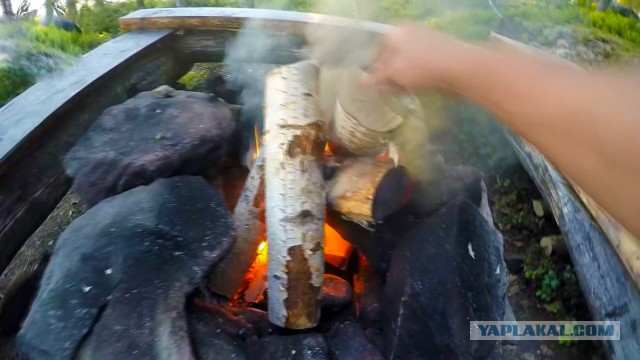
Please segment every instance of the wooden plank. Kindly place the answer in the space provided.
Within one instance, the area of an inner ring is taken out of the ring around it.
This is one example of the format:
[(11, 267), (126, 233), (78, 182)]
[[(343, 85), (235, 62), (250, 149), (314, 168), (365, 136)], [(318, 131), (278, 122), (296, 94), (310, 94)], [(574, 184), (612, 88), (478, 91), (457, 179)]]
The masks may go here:
[(588, 303), (594, 320), (620, 321), (621, 341), (604, 341), (603, 346), (611, 359), (634, 359), (640, 352), (640, 293), (601, 228), (592, 218), (590, 213), (565, 177), (553, 166), (532, 146), (509, 132), (508, 136), (512, 143), (520, 160), (549, 204), (563, 235), (584, 295)]
[[(223, 62), (227, 50), (228, 42), (235, 38), (238, 33), (219, 30), (186, 30), (177, 37), (177, 54), (186, 62), (198, 63), (219, 62)], [(232, 61), (235, 63), (288, 64), (303, 60), (304, 55), (299, 49), (298, 45), (305, 41), (301, 38), (296, 40), (295, 35), (280, 35), (272, 34), (280, 37), (282, 46), (278, 46), (265, 53), (262, 52), (258, 53), (248, 51), (242, 56), (236, 55)]]
[(571, 182), (578, 195), (596, 221), (600, 226), (615, 249), (630, 275), (638, 287), (640, 287), (640, 240), (622, 226), (603, 209), (588, 195), (580, 188), (576, 184)]
[(322, 25), (334, 28), (341, 27), (352, 29), (356, 29), (373, 33), (383, 33), (389, 29), (389, 25), (326, 15), (277, 10), (246, 8), (214, 8), (182, 7), (180, 8), (166, 8), (142, 9), (120, 18), (120, 29), (125, 30), (152, 29), (169, 29), (173, 30), (200, 29), (238, 31), (248, 20), (257, 20), (253, 22), (269, 29), (292, 33), (297, 33), (301, 34), (305, 25), (310, 24)]
[(174, 37), (169, 31), (144, 31), (127, 34), (106, 43), (83, 57), (75, 66), (34, 85), (0, 110), (0, 147), (2, 154), (0, 161), (0, 272), (4, 270), (24, 242), (46, 218), (68, 189), (70, 182), (63, 172), (62, 158), (105, 108), (123, 102), (132, 90), (140, 91), (149, 90), (162, 84), (175, 82), (189, 68), (179, 63), (173, 51)]

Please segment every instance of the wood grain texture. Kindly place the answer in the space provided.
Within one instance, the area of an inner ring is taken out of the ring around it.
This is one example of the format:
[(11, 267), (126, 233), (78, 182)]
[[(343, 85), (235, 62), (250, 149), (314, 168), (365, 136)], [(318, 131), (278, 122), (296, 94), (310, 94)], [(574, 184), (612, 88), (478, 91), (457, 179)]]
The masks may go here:
[[(190, 30), (182, 32), (177, 37), (176, 52), (178, 56), (186, 62), (197, 63), (223, 62), (228, 45), (236, 36), (237, 32), (232, 32), (220, 30)], [(287, 64), (303, 60), (304, 54), (295, 46), (277, 46), (266, 53), (246, 51), (245, 56), (235, 56), (232, 63)], [(289, 35), (291, 45), (303, 42), (303, 40)], [(278, 35), (284, 38), (285, 35)]]
[(565, 177), (553, 166), (531, 145), (509, 132), (508, 136), (512, 143), (521, 162), (536, 184), (545, 199), (549, 204), (564, 238), (584, 295), (590, 308), (594, 320), (609, 321), (620, 321), (621, 341), (604, 341), (602, 345), (611, 359), (633, 359), (640, 353), (640, 293), (631, 278), (605, 234), (592, 217), (590, 213)]
[(209, 8), (188, 7), (184, 8), (167, 8), (141, 9), (119, 19), (121, 30), (157, 29), (183, 30), (190, 29), (227, 30), (234, 31), (240, 29), (244, 23), (250, 20), (268, 29), (292, 33), (302, 33), (304, 26), (308, 24), (313, 24), (331, 27), (342, 27), (376, 33), (382, 33), (390, 29), (389, 25), (326, 15), (277, 10), (245, 8)]
[(172, 52), (168, 51), (172, 44), (173, 35), (167, 31), (130, 33), (106, 43), (83, 57), (75, 66), (41, 81), (0, 109), (0, 213), (0, 271), (4, 270), (25, 241), (38, 227), (55, 207), (70, 186), (70, 179), (63, 174), (62, 158), (105, 108), (125, 101), (132, 89), (139, 91), (150, 90), (159, 85), (177, 80), (187, 69), (177, 64)]

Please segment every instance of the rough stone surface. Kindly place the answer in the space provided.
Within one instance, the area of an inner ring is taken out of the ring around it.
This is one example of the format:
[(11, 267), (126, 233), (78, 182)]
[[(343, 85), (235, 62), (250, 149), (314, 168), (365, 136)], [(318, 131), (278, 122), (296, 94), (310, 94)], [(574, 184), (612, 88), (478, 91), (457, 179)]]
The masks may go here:
[(32, 359), (69, 359), (80, 347), (79, 358), (103, 359), (108, 358), (152, 358), (158, 351), (170, 358), (191, 359), (192, 355), (187, 328), (185, 304), (187, 294), (200, 284), (207, 270), (225, 255), (233, 241), (232, 222), (219, 194), (202, 178), (185, 176), (158, 180), (147, 186), (139, 187), (103, 201), (72, 222), (59, 238), (43, 278), (38, 294), (18, 336), (18, 342), (22, 351)]
[(121, 104), (106, 109), (87, 132), (67, 155), (64, 162), (65, 172), (74, 178), (73, 188), (87, 204), (93, 205), (103, 199), (136, 187), (148, 184), (159, 178), (165, 178), (181, 174), (200, 175), (222, 156), (229, 138), (235, 127), (229, 107), (210, 95), (195, 92), (175, 91), (166, 96), (160, 96), (152, 91), (141, 93)]
[(382, 354), (385, 354), (385, 347), (384, 330), (379, 327), (370, 327), (365, 330), (365, 335), (370, 343), (375, 346), (378, 351)]
[(322, 287), (322, 294), (321, 305), (323, 310), (338, 311), (350, 304), (353, 296), (352, 286), (345, 280), (335, 275), (325, 274)]
[(327, 333), (326, 337), (332, 359), (337, 360), (363, 359), (364, 360), (382, 360), (383, 356), (367, 339), (361, 325), (355, 322), (339, 322)]
[(474, 167), (464, 166), (454, 166), (442, 165), (442, 174), (425, 182), (417, 182), (415, 195), (411, 201), (412, 211), (421, 217), (431, 214), (435, 212), (458, 197), (465, 197), (479, 206), (481, 201), (481, 189), (482, 175), (480, 171)]
[(241, 307), (239, 308), (232, 308), (230, 311), (236, 316), (240, 319), (248, 323), (252, 326), (253, 330), (258, 337), (261, 337), (274, 334), (278, 328), (269, 321), (267, 312), (258, 309), (247, 307), (248, 308)]
[(220, 305), (206, 304), (197, 301), (192, 312), (192, 317), (200, 316), (207, 319), (205, 322), (211, 324), (219, 332), (225, 333), (232, 338), (243, 341), (251, 339), (257, 338), (253, 325), (233, 314), (230, 307)]
[(457, 358), (485, 358), (496, 352), (496, 342), (486, 341), (472, 343), (469, 339), (469, 321), (502, 321), (505, 314), (508, 278), (506, 266), (503, 260), (503, 247), (501, 235), (483, 215), (475, 204), (461, 197), (417, 225), (401, 240), (394, 252), (384, 292), (386, 355), (387, 359), (430, 358), (442, 359)]
[(223, 315), (208, 312), (198, 311), (188, 315), (189, 331), (195, 357), (199, 360), (230, 359), (236, 359), (241, 360), (247, 358), (239, 340), (232, 335), (220, 328), (222, 322), (222, 326), (227, 326), (229, 322), (233, 323), (233, 319)]
[(285, 336), (269, 336), (247, 343), (247, 351), (250, 359), (255, 360), (270, 360), (274, 359), (283, 360), (329, 360), (328, 348), (322, 335), (315, 333), (304, 334)]

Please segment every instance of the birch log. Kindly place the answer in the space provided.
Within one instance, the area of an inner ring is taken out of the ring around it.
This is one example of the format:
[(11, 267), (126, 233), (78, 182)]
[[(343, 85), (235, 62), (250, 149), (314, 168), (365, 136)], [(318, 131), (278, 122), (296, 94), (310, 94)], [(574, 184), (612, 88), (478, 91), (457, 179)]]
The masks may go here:
[(237, 236), (232, 248), (227, 256), (217, 265), (210, 278), (208, 285), (210, 289), (229, 298), (233, 297), (243, 281), (245, 275), (255, 258), (261, 238), (259, 232), (261, 228), (259, 221), (263, 200), (264, 192), (263, 185), (265, 156), (261, 150), (246, 181), (234, 211), (234, 224)]
[(300, 62), (275, 69), (267, 75), (265, 89), (265, 128), (263, 149), (265, 153), (265, 192), (268, 247), (268, 295), (269, 318), (271, 322), (282, 327), (294, 329), (306, 329), (316, 325), (320, 315), (319, 301), (324, 271), (323, 249), (324, 229), (325, 195), (321, 160), (324, 143), (322, 136), (322, 120), (317, 98), (319, 68), (310, 62)]

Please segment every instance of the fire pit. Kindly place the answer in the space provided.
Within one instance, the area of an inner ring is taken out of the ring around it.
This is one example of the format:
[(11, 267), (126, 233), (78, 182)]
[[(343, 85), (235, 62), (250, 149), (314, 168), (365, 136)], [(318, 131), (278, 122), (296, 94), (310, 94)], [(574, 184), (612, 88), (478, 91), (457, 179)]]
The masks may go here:
[[(502, 238), (493, 223), (481, 174), (469, 166), (451, 166), (420, 144), (428, 143), (428, 134), (408, 135), (416, 130), (426, 112), (412, 96), (384, 100), (358, 85), (359, 66), (327, 67), (312, 56), (260, 71), (247, 64), (248, 71), (234, 73), (227, 62), (221, 64), (227, 73), (209, 82), (216, 86), (199, 93), (165, 85), (140, 92), (120, 104), (108, 107), (64, 155), (64, 171), (73, 179), (72, 190), (84, 210), (58, 237), (28, 313), (17, 321), (14, 333), (19, 353), (34, 359), (170, 358), (175, 359), (249, 358), (254, 359), (331, 359), (482, 358), (497, 356), (501, 350), (495, 341), (471, 342), (468, 335), (469, 320), (503, 320), (509, 314), (506, 293), (508, 273), (502, 257)], [(241, 47), (245, 29), (236, 36)]]

